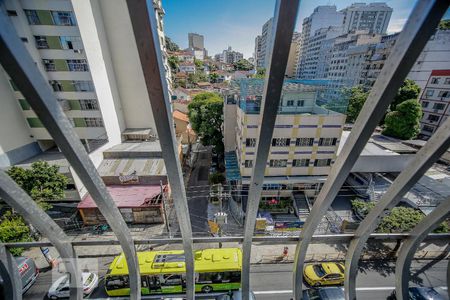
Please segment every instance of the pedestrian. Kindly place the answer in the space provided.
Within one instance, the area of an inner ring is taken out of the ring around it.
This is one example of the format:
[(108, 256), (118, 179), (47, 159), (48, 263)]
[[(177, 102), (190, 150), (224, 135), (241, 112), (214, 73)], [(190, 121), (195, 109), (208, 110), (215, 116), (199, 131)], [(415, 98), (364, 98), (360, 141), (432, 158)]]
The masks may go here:
[(288, 247), (285, 246), (283, 250), (283, 259), (287, 259), (288, 257)]

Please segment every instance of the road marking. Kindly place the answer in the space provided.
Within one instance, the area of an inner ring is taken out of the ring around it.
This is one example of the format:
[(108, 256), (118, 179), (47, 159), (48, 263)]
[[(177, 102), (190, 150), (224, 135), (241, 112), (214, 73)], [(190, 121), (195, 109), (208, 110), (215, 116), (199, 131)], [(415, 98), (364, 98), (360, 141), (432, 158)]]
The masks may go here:
[(292, 294), (293, 291), (291, 290), (276, 290), (272, 291), (254, 291), (253, 293), (257, 295), (258, 294)]

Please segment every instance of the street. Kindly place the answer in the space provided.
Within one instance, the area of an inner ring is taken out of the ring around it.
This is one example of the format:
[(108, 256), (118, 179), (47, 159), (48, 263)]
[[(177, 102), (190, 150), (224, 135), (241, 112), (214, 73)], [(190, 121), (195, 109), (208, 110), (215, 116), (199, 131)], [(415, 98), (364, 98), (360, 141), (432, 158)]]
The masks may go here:
[[(258, 300), (281, 299), (290, 299), (292, 291), (292, 270), (293, 264), (263, 264), (259, 265), (253, 265), (251, 269), (251, 286)], [(373, 267), (377, 264), (371, 263), (364, 263), (360, 265), (360, 272), (357, 278), (357, 289), (358, 299), (376, 300), (385, 299), (391, 292), (394, 288), (394, 263), (388, 263), (382, 262), (382, 267)], [(447, 291), (446, 274), (448, 263), (447, 259), (439, 261), (414, 261), (411, 269), (412, 279), (410, 284), (416, 286), (432, 286), (447, 299)], [(37, 281), (24, 296), (24, 299), (47, 299), (46, 293), (52, 281), (52, 271), (47, 271), (41, 273)], [(113, 258), (100, 258), (98, 261), (98, 273), (102, 276), (105, 274), (110, 262)], [(89, 298), (95, 299), (107, 298), (102, 281), (99, 286)]]

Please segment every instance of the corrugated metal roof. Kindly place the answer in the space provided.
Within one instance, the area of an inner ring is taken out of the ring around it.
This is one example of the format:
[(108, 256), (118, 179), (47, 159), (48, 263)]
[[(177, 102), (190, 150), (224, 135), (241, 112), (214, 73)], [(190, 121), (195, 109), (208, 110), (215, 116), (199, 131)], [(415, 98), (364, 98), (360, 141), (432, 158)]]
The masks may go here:
[[(107, 186), (107, 189), (114, 201), (118, 208), (122, 208), (145, 207), (150, 205), (153, 198), (160, 194), (161, 189), (159, 185), (125, 185), (121, 186), (117, 185), (118, 186)], [(97, 208), (97, 206), (89, 193), (77, 206), (79, 208)]]

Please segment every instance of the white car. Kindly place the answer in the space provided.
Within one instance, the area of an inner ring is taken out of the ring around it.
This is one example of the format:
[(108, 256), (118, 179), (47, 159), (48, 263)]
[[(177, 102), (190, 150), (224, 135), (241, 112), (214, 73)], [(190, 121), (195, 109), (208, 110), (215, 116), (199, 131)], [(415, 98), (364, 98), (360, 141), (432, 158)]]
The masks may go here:
[[(69, 282), (69, 275), (64, 275), (56, 280), (51, 286), (47, 294), (50, 299), (68, 298), (70, 293)], [(85, 296), (90, 294), (97, 287), (98, 283), (98, 277), (96, 274), (89, 272), (82, 272), (83, 293)]]

